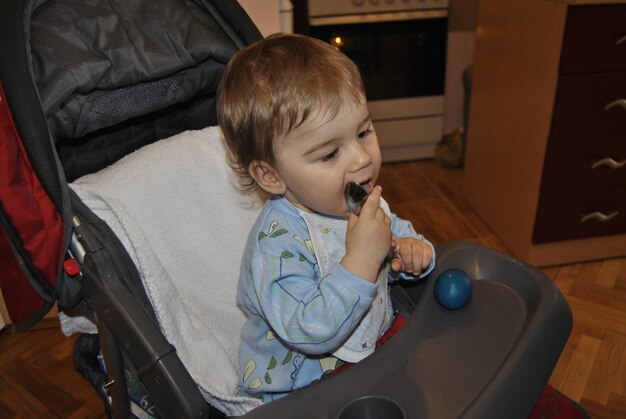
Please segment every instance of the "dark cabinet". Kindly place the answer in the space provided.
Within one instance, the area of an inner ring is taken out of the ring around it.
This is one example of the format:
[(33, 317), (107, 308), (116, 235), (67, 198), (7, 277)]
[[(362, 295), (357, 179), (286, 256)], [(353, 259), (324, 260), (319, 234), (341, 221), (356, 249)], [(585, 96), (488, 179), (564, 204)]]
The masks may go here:
[(569, 6), (567, 13), (557, 86), (539, 199), (533, 236), (533, 243), (541, 243), (626, 233), (626, 6), (622, 5)]
[(549, 265), (626, 255), (626, 0), (480, 0), (478, 4), (476, 43), (463, 191), (464, 197), (491, 229), (510, 249), (513, 254), (536, 265)]

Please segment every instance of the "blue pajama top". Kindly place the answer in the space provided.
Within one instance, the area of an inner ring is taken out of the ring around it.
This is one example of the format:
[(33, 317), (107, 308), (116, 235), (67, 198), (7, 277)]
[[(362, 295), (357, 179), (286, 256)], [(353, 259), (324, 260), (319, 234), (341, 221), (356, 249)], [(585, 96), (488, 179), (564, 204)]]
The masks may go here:
[[(327, 219), (329, 223), (319, 226), (323, 233), (336, 234), (343, 251), (330, 260), (319, 249), (319, 232), (311, 234), (307, 225), (311, 219), (307, 214), (302, 214), (283, 197), (268, 200), (251, 231), (243, 257), (238, 287), (237, 302), (248, 317), (242, 329), (242, 340), (239, 351), (240, 370), (238, 388), (240, 394), (271, 401), (310, 384), (338, 366), (344, 361), (355, 362), (345, 343), (362, 345), (365, 356), (373, 351), (376, 339), (386, 331), (393, 319), (387, 283), (399, 278), (414, 278), (406, 273), (393, 273), (386, 262), (375, 284), (354, 275), (337, 262), (345, 253), (345, 227), (348, 221), (315, 215), (319, 219)], [(432, 247), (431, 243), (415, 232), (410, 223), (391, 214), (393, 233), (397, 238), (412, 237), (423, 241)], [(367, 336), (367, 327), (358, 327), (363, 323), (369, 325), (372, 321), (381, 323), (373, 336)], [(434, 268), (435, 256), (433, 248), (433, 258), (429, 267), (420, 277), (427, 275)]]

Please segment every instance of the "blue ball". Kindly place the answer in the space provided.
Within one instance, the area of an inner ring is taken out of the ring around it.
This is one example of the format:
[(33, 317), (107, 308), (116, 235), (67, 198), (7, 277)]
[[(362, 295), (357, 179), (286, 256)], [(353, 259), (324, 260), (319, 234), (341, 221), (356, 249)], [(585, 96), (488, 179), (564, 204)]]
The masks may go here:
[(447, 269), (438, 276), (435, 282), (434, 289), (434, 296), (438, 303), (445, 308), (452, 310), (460, 309), (466, 305), (471, 299), (473, 289), (472, 282), (467, 274), (463, 270), (452, 268), (454, 269)]

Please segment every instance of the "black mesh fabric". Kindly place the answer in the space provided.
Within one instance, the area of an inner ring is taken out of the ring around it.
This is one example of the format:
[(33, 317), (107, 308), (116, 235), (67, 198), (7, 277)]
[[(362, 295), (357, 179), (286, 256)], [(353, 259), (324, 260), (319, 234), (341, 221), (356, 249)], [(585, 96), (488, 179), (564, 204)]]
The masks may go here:
[(154, 112), (163, 108), (187, 99), (183, 88), (176, 80), (165, 79), (107, 92), (103, 92), (93, 98), (84, 112), (86, 118), (83, 126), (78, 132), (91, 132), (101, 128), (110, 126), (118, 122)]
[[(249, 41), (260, 39), (260, 34), (235, 2), (215, 0), (161, 0), (157, 2), (117, 0), (48, 0), (39, 2), (32, 15), (30, 44), (32, 51), (32, 66), (44, 113), (68, 181), (106, 167), (139, 147), (187, 129), (197, 129), (216, 124), (214, 99), (222, 70), (232, 55)], [(240, 38), (239, 33), (245, 34), (245, 40)]]
[(59, 157), (62, 163), (67, 180), (71, 182), (81, 176), (104, 168), (130, 153), (156, 140), (166, 138), (186, 130), (199, 129), (217, 124), (215, 113), (215, 99), (211, 97), (201, 97), (189, 102), (180, 103), (160, 111), (132, 119), (116, 125), (93, 132), (80, 139), (73, 139), (59, 138), (57, 145)]

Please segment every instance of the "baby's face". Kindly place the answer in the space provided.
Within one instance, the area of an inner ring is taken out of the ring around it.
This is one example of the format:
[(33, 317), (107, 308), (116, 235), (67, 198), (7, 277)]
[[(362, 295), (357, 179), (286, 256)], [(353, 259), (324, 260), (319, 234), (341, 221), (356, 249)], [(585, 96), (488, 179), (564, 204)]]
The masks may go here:
[(276, 154), (276, 166), (286, 185), (285, 197), (296, 207), (333, 216), (348, 217), (349, 211), (343, 195), (345, 187), (349, 182), (355, 182), (364, 186), (368, 193), (372, 191), (378, 176), (381, 164), (381, 155), (376, 134), (373, 127), (370, 113), (365, 102), (357, 104), (348, 101), (334, 118), (322, 113), (310, 118), (304, 123), (291, 131), (284, 137), (278, 140)]

